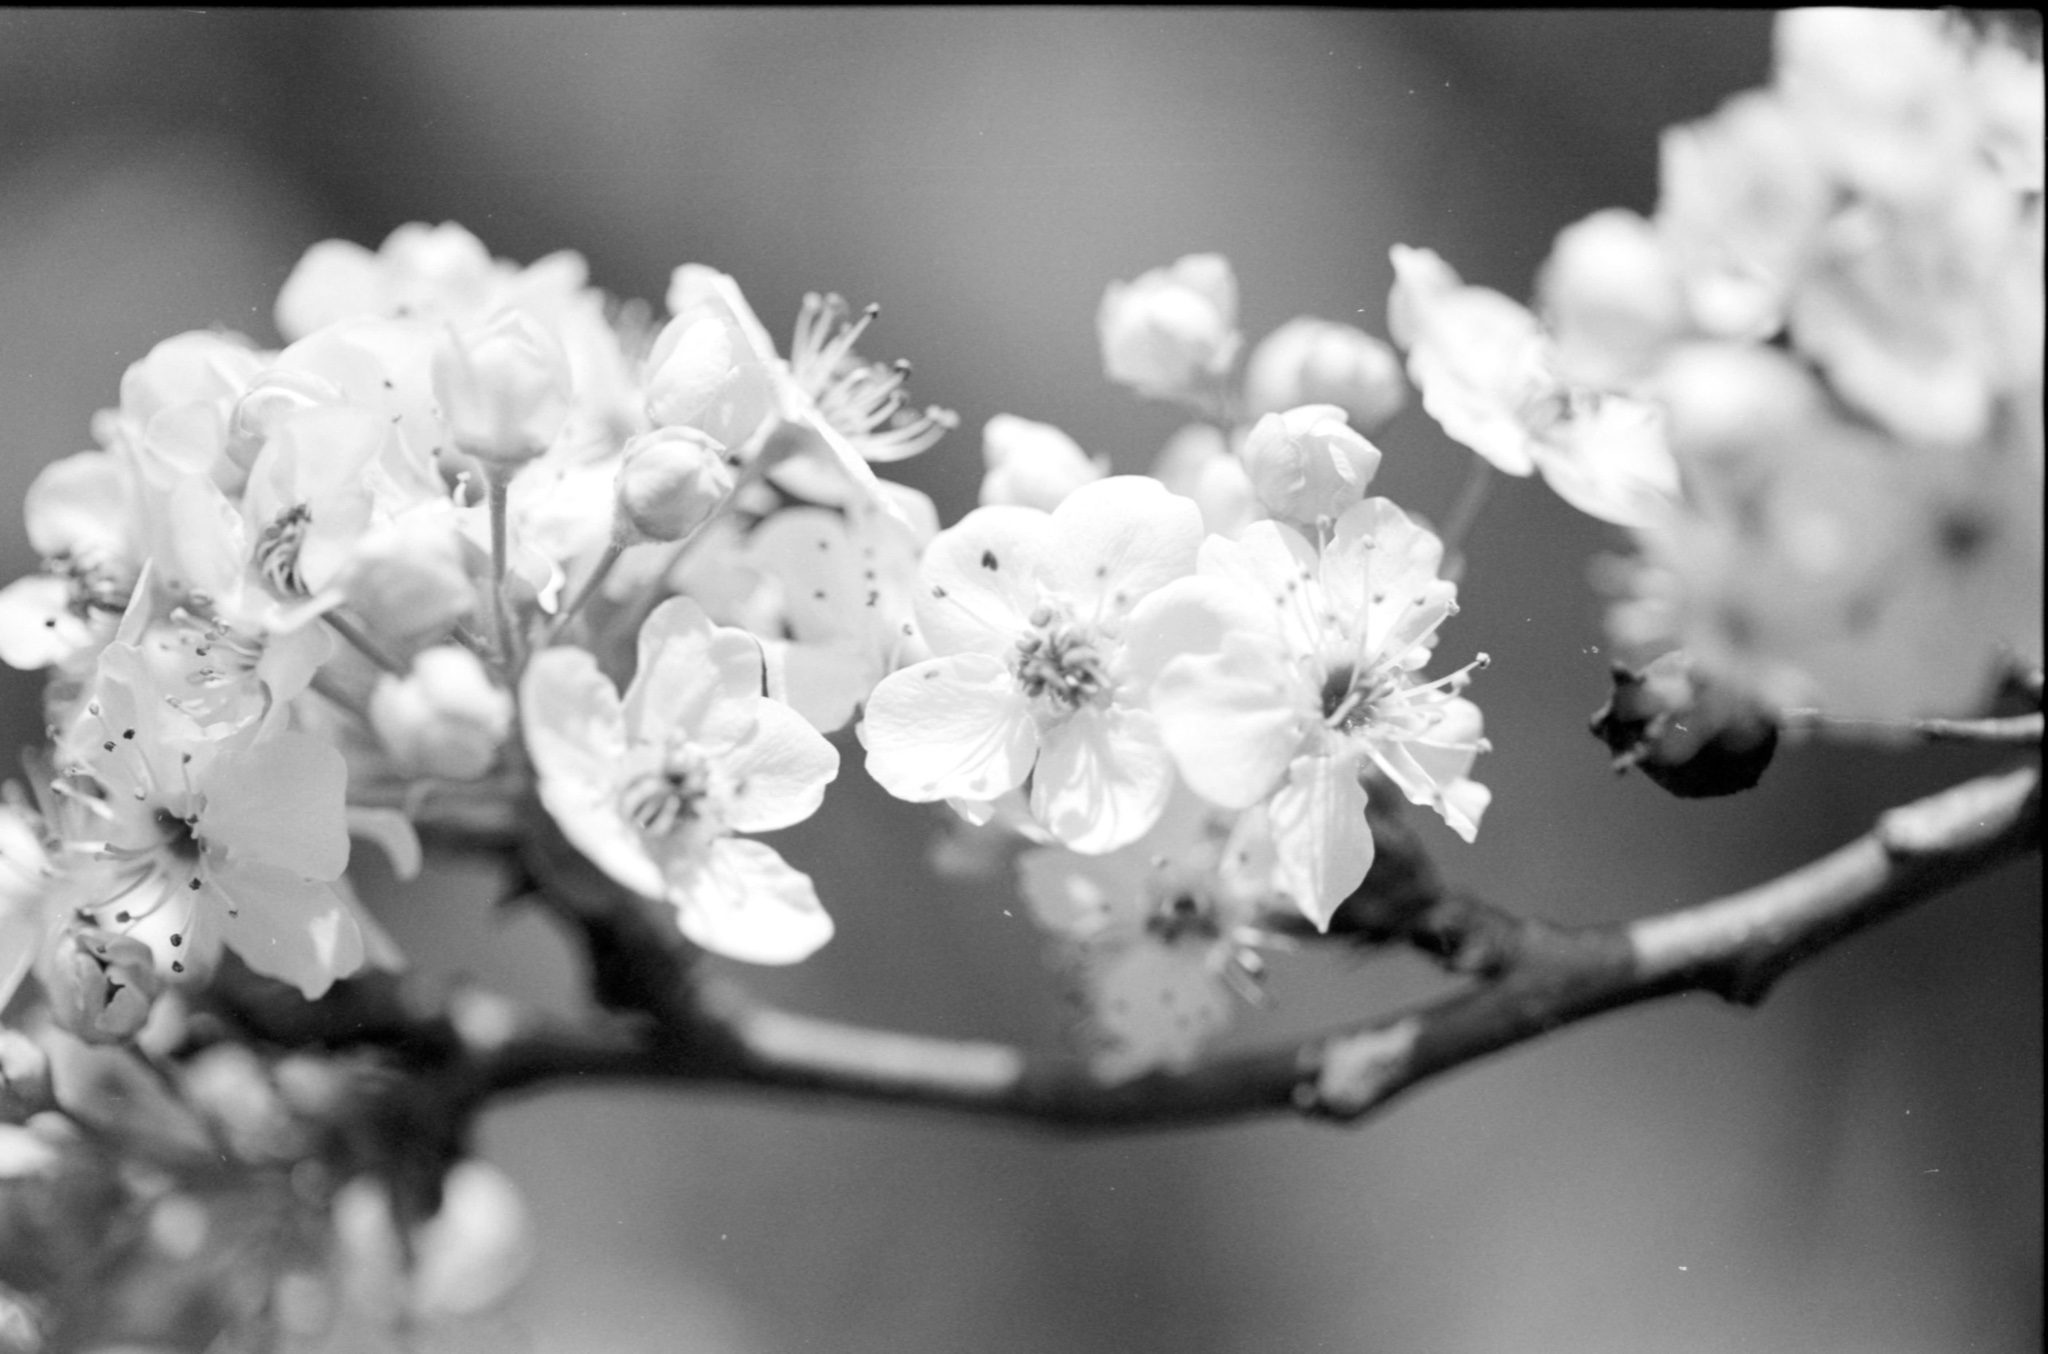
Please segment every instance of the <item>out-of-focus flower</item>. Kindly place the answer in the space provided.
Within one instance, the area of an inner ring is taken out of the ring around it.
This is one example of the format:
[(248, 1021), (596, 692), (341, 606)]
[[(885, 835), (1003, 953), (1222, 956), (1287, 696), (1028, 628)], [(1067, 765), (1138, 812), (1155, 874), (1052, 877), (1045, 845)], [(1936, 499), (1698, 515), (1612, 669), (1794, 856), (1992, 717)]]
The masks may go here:
[(425, 649), (414, 658), (411, 670), (404, 678), (382, 675), (371, 695), (369, 711), (373, 728), (383, 741), (401, 774), (471, 781), (491, 769), (510, 727), (514, 706), (509, 693), (493, 685), (480, 660), (469, 650), (452, 644)]
[(1247, 469), (1220, 429), (1207, 423), (1191, 423), (1179, 430), (1168, 442), (1154, 463), (1152, 475), (1171, 491), (1194, 501), (1201, 512), (1206, 533), (1230, 536), (1263, 514)]
[(343, 1185), (333, 1200), (335, 1248), (330, 1262), (346, 1309), (343, 1321), (393, 1333), (482, 1313), (505, 1299), (532, 1265), (533, 1243), (530, 1213), (516, 1186), (499, 1168), (472, 1157), (454, 1164), (442, 1180), (440, 1209), (404, 1234), (385, 1184), (361, 1175)]
[(1107, 457), (1090, 458), (1070, 437), (1055, 426), (1000, 413), (986, 423), (983, 435), (984, 474), (978, 500), (983, 505), (1012, 505), (1050, 511), (1081, 485), (1101, 479), (1110, 472)]
[(1687, 333), (1691, 326), (1679, 280), (1654, 225), (1637, 214), (1619, 209), (1598, 211), (1559, 234), (1538, 278), (1538, 306), (1554, 344), (1554, 363), (1562, 380), (1608, 392), (1632, 388), (1653, 366), (1666, 346)]
[(771, 694), (786, 701), (823, 733), (843, 727), (882, 677), (905, 663), (928, 657), (915, 626), (914, 597), (918, 587), (918, 540), (897, 516), (871, 509), (840, 513), (800, 506), (776, 513), (749, 535), (738, 561), (757, 571), (775, 597), (771, 614), (757, 618), (756, 633), (787, 636), (761, 640)]
[(1183, 788), (1176, 792), (1153, 829), (1115, 852), (1091, 856), (1051, 847), (1029, 849), (1018, 858), (1019, 884), (1039, 923), (1060, 938), (1079, 981), (1087, 1014), (1094, 1071), (1106, 1080), (1121, 1080), (1152, 1070), (1184, 1071), (1230, 1023), (1264, 971), (1255, 948), (1263, 933), (1254, 925), (1270, 898), (1271, 848), (1260, 812), (1240, 815), (1216, 809)]
[(351, 546), (345, 568), (334, 582), (344, 603), (377, 635), (393, 640), (402, 650), (445, 634), (453, 623), (476, 609), (478, 592), (464, 561), (464, 542), (453, 502), (442, 498), (377, 522)]
[(1139, 670), (1155, 672), (1149, 692), (1163, 738), (1185, 780), (1204, 798), (1229, 809), (1265, 805), (1277, 858), (1273, 882), (1320, 928), (1364, 877), (1374, 856), (1362, 777), (1375, 766), (1416, 803), (1430, 806), (1469, 841), (1491, 796), (1468, 775), (1484, 744), (1478, 707), (1458, 696), (1470, 667), (1431, 682), (1419, 680), (1439, 624), (1455, 610), (1455, 586), (1439, 578), (1440, 542), (1385, 499), (1367, 499), (1339, 517), (1321, 554), (1294, 530), (1278, 523), (1254, 523), (1234, 542), (1213, 538), (1203, 545), (1200, 576), (1161, 590), (1133, 630)]
[(640, 630), (638, 668), (623, 700), (588, 652), (555, 647), (533, 657), (522, 680), (520, 709), (542, 801), (567, 838), (621, 885), (674, 905), (683, 935), (713, 952), (755, 963), (780, 964), (801, 961), (829, 939), (833, 929), (808, 877), (790, 867), (771, 847), (732, 835), (785, 828), (814, 813), (838, 767), (838, 753), (791, 708), (763, 696), (760, 650), (751, 634), (711, 624), (696, 602), (674, 597), (658, 606)]
[(1312, 528), (1321, 519), (1333, 519), (1361, 501), (1381, 462), (1381, 452), (1347, 424), (1344, 410), (1331, 404), (1312, 404), (1262, 416), (1247, 435), (1241, 456), (1260, 502), (1274, 518)]
[(1654, 222), (1675, 266), (1694, 323), (1710, 337), (1763, 340), (1782, 327), (1788, 299), (1830, 205), (1830, 190), (1818, 164), (1780, 103), (1761, 91), (1730, 98), (1713, 117), (1665, 130), (1661, 141), (1659, 202)]
[(265, 357), (238, 335), (194, 330), (165, 340), (125, 371), (121, 382), (119, 407), (96, 415), (93, 430), (104, 449), (128, 456), (141, 479), (160, 490), (188, 475), (215, 475), (231, 488), (239, 482), (240, 471), (226, 455), (232, 410), (265, 365)]
[(2011, 656), (2040, 653), (2041, 553), (2039, 415), (2015, 401), (1997, 423), (2002, 433), (1964, 456), (1916, 457), (1868, 427), (1843, 417), (1811, 374), (1790, 357), (1764, 348), (1704, 345), (1680, 350), (1664, 365), (1658, 387), (1689, 488), (1682, 510), (1642, 539), (1643, 557), (1611, 622), (1618, 639), (1644, 649), (1683, 647), (1707, 668), (1777, 709), (1817, 706), (1831, 715), (1885, 720), (1974, 710)]
[(23, 504), (28, 539), (44, 560), (44, 572), (16, 581), (0, 592), (0, 661), (27, 670), (68, 663), (91, 654), (111, 636), (115, 622), (128, 603), (141, 564), (136, 492), (129, 469), (113, 454), (89, 451), (66, 457), (44, 468), (30, 485)]
[(936, 538), (926, 552), (916, 615), (935, 657), (889, 675), (869, 697), (863, 727), (869, 773), (898, 798), (921, 802), (945, 799), (992, 800), (1031, 777), (1031, 812), (1062, 844), (1097, 853), (1127, 844), (1154, 823), (1172, 786), (1171, 764), (1125, 665), (1125, 625), (1146, 594), (1192, 569), (1202, 530), (1196, 508), (1148, 478), (1119, 476), (1084, 485), (1049, 513), (1018, 507), (982, 507)]
[(732, 496), (737, 480), (720, 444), (706, 434), (683, 426), (666, 426), (629, 440), (621, 455), (615, 481), (617, 517), (636, 541), (676, 542), (697, 529)]
[(1286, 322), (1255, 346), (1247, 362), (1244, 381), (1246, 414), (1253, 418), (1311, 404), (1335, 405), (1343, 409), (1354, 425), (1370, 433), (1391, 419), (1405, 403), (1405, 388), (1398, 359), (1387, 343), (1350, 325), (1304, 316)]
[(1149, 397), (1210, 405), (1236, 357), (1242, 338), (1237, 329), (1237, 285), (1228, 260), (1217, 254), (1186, 255), (1168, 267), (1152, 269), (1130, 282), (1111, 282), (1098, 309), (1097, 326), (1107, 378)]
[(494, 285), (513, 270), (496, 264), (481, 241), (461, 226), (450, 222), (435, 226), (412, 222), (395, 228), (375, 253), (348, 240), (327, 240), (308, 248), (281, 289), (274, 309), (278, 330), (291, 341), (339, 321), (363, 315), (467, 322), (489, 303)]
[(1654, 411), (1626, 396), (1568, 384), (1557, 372), (1554, 346), (1532, 313), (1498, 292), (1466, 284), (1433, 252), (1396, 245), (1393, 252), (1397, 280), (1389, 299), (1390, 331), (1408, 351), (1409, 374), (1422, 393), (1424, 407), (1446, 432), (1506, 473), (1525, 476), (1539, 469), (1553, 489), (1580, 511), (1620, 525), (1640, 527), (1655, 523), (1679, 488), (1678, 475)]
[(542, 455), (562, 430), (571, 412), (572, 384), (567, 358), (555, 336), (523, 311), (505, 311), (483, 326), (450, 331), (432, 359), (434, 388), (458, 450), (495, 468), (510, 469)]
[(1888, 202), (1924, 201), (1947, 190), (1973, 148), (1974, 110), (1967, 84), (1969, 65), (1964, 47), (1946, 30), (1949, 21), (1936, 10), (1814, 7), (1782, 11), (1774, 28), (1775, 85), (1804, 142), (1828, 173), (1851, 190)]

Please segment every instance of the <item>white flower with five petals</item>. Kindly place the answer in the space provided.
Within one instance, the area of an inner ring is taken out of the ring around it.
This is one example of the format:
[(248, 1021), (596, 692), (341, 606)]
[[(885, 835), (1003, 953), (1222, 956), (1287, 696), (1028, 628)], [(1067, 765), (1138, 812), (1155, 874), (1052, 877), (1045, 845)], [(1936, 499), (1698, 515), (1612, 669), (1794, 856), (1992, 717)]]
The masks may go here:
[(712, 624), (695, 601), (673, 597), (654, 610), (640, 632), (637, 671), (623, 698), (588, 652), (556, 647), (534, 656), (522, 680), (520, 705), (526, 742), (537, 772), (539, 797), (569, 840), (619, 884), (675, 906), (682, 934), (710, 951), (753, 963), (786, 964), (805, 958), (830, 939), (833, 928), (808, 877), (787, 864), (772, 847), (732, 835), (788, 828), (814, 813), (838, 767), (838, 754), (794, 709), (764, 696), (759, 645), (747, 632)]
[(1130, 843), (1155, 823), (1173, 785), (1172, 766), (1125, 659), (1124, 630), (1146, 595), (1192, 570), (1203, 531), (1197, 506), (1148, 478), (1120, 476), (1083, 485), (1051, 512), (1012, 506), (982, 507), (934, 539), (924, 558), (917, 619), (935, 657), (890, 674), (871, 694), (863, 723), (869, 773), (896, 797), (914, 801), (990, 801), (1027, 781), (1032, 815), (1063, 845), (1093, 854)]
[(1214, 537), (1203, 546), (1199, 574), (1155, 595), (1131, 637), (1136, 669), (1151, 675), (1151, 704), (1176, 765), (1194, 791), (1228, 809), (1265, 804), (1277, 858), (1274, 881), (1319, 928), (1364, 877), (1374, 857), (1363, 778), (1375, 766), (1417, 804), (1429, 805), (1469, 841), (1491, 796), (1467, 775), (1484, 744), (1478, 707), (1458, 696), (1469, 668), (1429, 683), (1419, 680), (1439, 624), (1455, 610), (1455, 586), (1438, 578), (1442, 545), (1387, 500), (1374, 497), (1342, 514), (1320, 553), (1295, 530), (1275, 522), (1254, 523), (1234, 542)]

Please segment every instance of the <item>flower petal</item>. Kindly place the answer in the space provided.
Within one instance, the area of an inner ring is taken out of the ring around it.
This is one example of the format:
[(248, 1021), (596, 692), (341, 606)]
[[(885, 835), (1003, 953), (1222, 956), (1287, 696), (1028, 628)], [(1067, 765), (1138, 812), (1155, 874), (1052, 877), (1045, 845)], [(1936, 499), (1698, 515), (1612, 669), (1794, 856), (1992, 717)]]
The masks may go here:
[(1174, 785), (1173, 762), (1160, 739), (1157, 721), (1150, 711), (1114, 705), (1102, 709), (1084, 708), (1042, 733), (1040, 754), (1032, 775), (1031, 802), (1034, 815), (1063, 845), (1087, 854), (1100, 854), (1132, 842), (1156, 824)]
[(1271, 799), (1267, 813), (1279, 859), (1275, 879), (1319, 930), (1326, 930), (1337, 907), (1362, 882), (1374, 859), (1374, 843), (1365, 816), (1367, 797), (1359, 781), (1356, 755), (1345, 753), (1334, 756), (1300, 758), (1290, 767), (1288, 781)]
[(773, 831), (807, 819), (821, 803), (826, 785), (837, 776), (839, 753), (798, 712), (776, 701), (755, 697), (750, 703), (751, 735), (719, 757), (717, 766), (733, 786), (724, 807), (724, 821), (735, 832)]
[(677, 905), (679, 926), (686, 938), (712, 952), (745, 962), (776, 965), (795, 963), (809, 956), (831, 938), (834, 925), (818, 900), (811, 879), (787, 864), (774, 850), (761, 842), (723, 837), (713, 842), (701, 862), (669, 882), (669, 898)]
[(1052, 542), (1051, 516), (1039, 510), (999, 505), (975, 509), (953, 527), (940, 533), (926, 549), (915, 606), (918, 622), (933, 652), (940, 655), (973, 652), (1005, 657), (1039, 601)]
[(282, 870), (299, 879), (333, 880), (345, 869), (350, 851), (345, 803), (347, 763), (334, 747), (309, 735), (289, 732), (261, 739), (239, 753), (222, 757), (205, 781), (199, 831), (208, 841), (226, 849), (232, 861), (261, 863)]
[(1313, 714), (1306, 707), (1314, 695), (1299, 689), (1299, 680), (1276, 640), (1234, 634), (1221, 653), (1184, 655), (1166, 664), (1153, 686), (1150, 698), (1163, 741), (1189, 785), (1204, 798), (1228, 808), (1244, 808), (1265, 797), (1299, 751)]
[(352, 974), (362, 966), (365, 954), (362, 931), (348, 901), (330, 884), (302, 878), (290, 870), (254, 861), (215, 872), (209, 881), (229, 902), (221, 924), (225, 942), (255, 971), (294, 984), (309, 1001), (322, 995), (335, 979)]
[(1070, 598), (1081, 615), (1122, 614), (1140, 598), (1173, 579), (1192, 573), (1204, 533), (1199, 507), (1148, 476), (1125, 475), (1098, 480), (1073, 491), (1051, 514), (1050, 554), (1045, 565), (1049, 585)]
[(1039, 737), (1028, 701), (1003, 663), (988, 655), (965, 653), (925, 661), (888, 676), (869, 695), (862, 727), (868, 774), (893, 795), (917, 803), (952, 797), (987, 801), (1022, 783), (1039, 751)]

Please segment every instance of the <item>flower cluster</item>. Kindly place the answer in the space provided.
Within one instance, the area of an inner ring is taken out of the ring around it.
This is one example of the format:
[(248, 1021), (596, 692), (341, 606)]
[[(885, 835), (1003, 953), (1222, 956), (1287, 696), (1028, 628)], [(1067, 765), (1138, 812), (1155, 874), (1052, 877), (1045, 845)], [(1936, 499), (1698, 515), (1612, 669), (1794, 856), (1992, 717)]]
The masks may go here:
[(1621, 595), (1610, 625), (1623, 647), (1650, 656), (1674, 648), (1775, 712), (1815, 706), (1834, 716), (1879, 720), (1972, 713), (2011, 667), (2038, 668), (2042, 658), (2043, 81), (2039, 59), (1934, 11), (1796, 10), (1778, 18), (1774, 85), (1737, 96), (1710, 118), (1666, 132), (1655, 214), (1604, 209), (1562, 232), (1539, 275), (1534, 313), (1494, 291), (1464, 285), (1435, 254), (1397, 247), (1389, 321), (1428, 411), (1451, 436), (1512, 475), (1538, 470), (1575, 507), (1635, 530), (1636, 558), (1608, 571)]

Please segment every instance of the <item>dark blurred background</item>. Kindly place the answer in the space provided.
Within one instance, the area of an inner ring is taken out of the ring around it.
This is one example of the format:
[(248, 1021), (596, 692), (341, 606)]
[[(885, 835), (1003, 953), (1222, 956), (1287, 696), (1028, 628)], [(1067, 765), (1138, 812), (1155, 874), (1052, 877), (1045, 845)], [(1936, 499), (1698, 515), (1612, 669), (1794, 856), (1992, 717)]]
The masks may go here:
[[(1303, 312), (1382, 329), (1392, 242), (1433, 245), (1470, 279), (1523, 296), (1554, 232), (1598, 206), (1654, 204), (1657, 131), (1768, 77), (1769, 17), (1751, 12), (1385, 13), (1073, 10), (692, 12), (0, 12), (0, 479), (11, 504), (46, 461), (81, 448), (126, 365), (174, 331), (221, 324), (273, 343), (270, 302), (302, 249), (331, 235), (375, 245), (400, 222), (458, 220), (512, 260), (577, 248), (607, 291), (659, 299), (672, 266), (693, 259), (732, 272), (779, 334), (807, 288), (885, 304), (871, 353), (915, 359), (915, 394), (960, 410), (963, 430), (902, 473), (957, 518), (979, 482), (978, 428), (998, 411), (1054, 422), (1125, 470), (1143, 470), (1178, 421), (1101, 380), (1092, 319), (1104, 284), (1201, 249), (1235, 262), (1250, 339)], [(1402, 1354), (1996, 1354), (2040, 1348), (2042, 1237), (2040, 870), (2034, 864), (1956, 893), (1804, 969), (1756, 1014), (1691, 999), (1607, 1019), (1435, 1085), (1360, 1132), (1282, 1123), (1108, 1141), (1065, 1140), (909, 1113), (568, 1089), (506, 1107), (485, 1121), (481, 1147), (524, 1185), (540, 1224), (540, 1265), (511, 1312), (506, 1347), (553, 1351), (1104, 1354), (1114, 1351), (1398, 1351)], [(1530, 482), (1508, 483), (1486, 508), (1445, 654), (1493, 653), (1475, 690), (1497, 749), (1479, 768), (1497, 797), (1476, 847), (1433, 831), (1449, 874), (1500, 901), (1561, 919), (1626, 918), (1759, 880), (1841, 841), (1887, 804), (1993, 763), (1984, 756), (1796, 749), (1751, 796), (1687, 805), (1608, 772), (1583, 720), (1602, 695), (1606, 655), (1586, 562), (1617, 539)], [(886, 802), (852, 758), (823, 816), (777, 842), (818, 877), (841, 934), (815, 961), (757, 984), (798, 1009), (1053, 1048), (1063, 1019), (1029, 925), (1002, 885), (940, 881), (917, 866), (944, 813)], [(566, 1000), (574, 961), (536, 916), (490, 910), (488, 879), (448, 868), (375, 900), (424, 965)], [(1251, 1039), (1348, 1018), (1429, 990), (1416, 964), (1287, 962)], [(1448, 506), (1468, 457), (1412, 410), (1386, 432), (1380, 490), (1427, 514)], [(4, 744), (37, 737), (36, 680), (4, 673)], [(35, 567), (18, 524), (7, 527), (1, 578)]]

